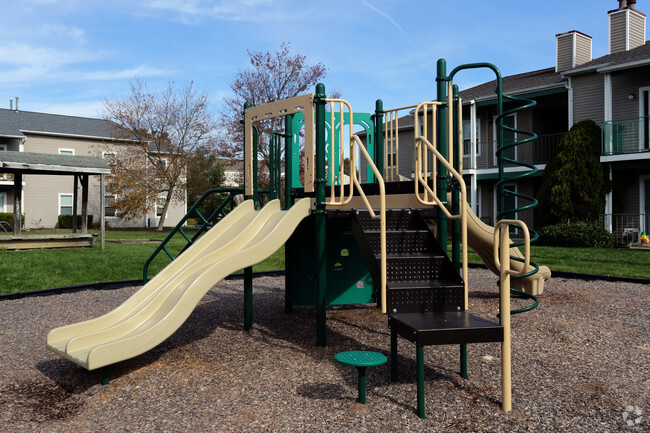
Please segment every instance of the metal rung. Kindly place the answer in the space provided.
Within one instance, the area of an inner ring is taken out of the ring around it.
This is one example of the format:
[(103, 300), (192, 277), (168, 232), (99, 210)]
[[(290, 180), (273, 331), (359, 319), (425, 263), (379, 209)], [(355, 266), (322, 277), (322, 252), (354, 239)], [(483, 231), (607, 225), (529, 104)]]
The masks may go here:
[(165, 253), (169, 256), (171, 260), (174, 260), (175, 258), (175, 256), (169, 252), (169, 250), (165, 247), (162, 248)]

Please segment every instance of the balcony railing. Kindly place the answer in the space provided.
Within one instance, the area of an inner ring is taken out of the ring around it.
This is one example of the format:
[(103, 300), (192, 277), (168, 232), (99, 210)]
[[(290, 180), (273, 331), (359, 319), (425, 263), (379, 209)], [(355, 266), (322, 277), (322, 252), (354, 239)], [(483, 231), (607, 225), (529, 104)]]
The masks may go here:
[[(555, 150), (557, 145), (566, 133), (558, 133), (538, 136), (534, 141), (523, 144), (517, 151), (515, 159), (535, 165), (546, 164)], [(465, 168), (481, 169), (496, 168), (497, 166), (494, 154), (495, 143), (491, 142), (483, 142), (477, 143), (477, 150), (476, 163), (472, 167), (472, 160), (469, 156), (471, 148), (469, 141), (465, 141), (463, 148), (464, 156), (463, 164)]]
[(603, 122), (602, 127), (602, 155), (615, 155), (650, 151), (650, 117), (646, 116), (641, 118), (614, 122)]
[(616, 246), (636, 245), (640, 245), (641, 239), (641, 235), (644, 231), (647, 235), (650, 228), (650, 214), (601, 214), (599, 218), (601, 223), (608, 230), (614, 235), (614, 241)]

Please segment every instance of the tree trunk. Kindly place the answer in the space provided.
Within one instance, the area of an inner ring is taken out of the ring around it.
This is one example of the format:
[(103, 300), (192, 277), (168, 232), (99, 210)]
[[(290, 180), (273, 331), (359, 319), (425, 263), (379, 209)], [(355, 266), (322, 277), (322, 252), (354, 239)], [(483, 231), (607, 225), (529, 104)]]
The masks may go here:
[(170, 204), (173, 193), (173, 189), (174, 187), (173, 185), (168, 189), (167, 193), (163, 207), (162, 213), (157, 226), (156, 231), (159, 232), (163, 231), (164, 222), (166, 217), (167, 212)]

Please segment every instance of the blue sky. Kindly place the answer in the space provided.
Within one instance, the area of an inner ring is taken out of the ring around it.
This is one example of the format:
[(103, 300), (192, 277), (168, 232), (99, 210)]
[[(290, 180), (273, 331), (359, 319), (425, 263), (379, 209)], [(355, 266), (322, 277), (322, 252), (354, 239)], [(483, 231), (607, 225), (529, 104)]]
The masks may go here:
[[(327, 66), (326, 88), (339, 90), (356, 111), (372, 111), (375, 99), (382, 98), (385, 108), (404, 106), (435, 98), (436, 59), (445, 57), (450, 69), (462, 63), (485, 61), (495, 63), (504, 76), (555, 65), (555, 34), (576, 29), (593, 37), (593, 57), (607, 55), (607, 11), (619, 7), (616, 0), (545, 1), (485, 0), (330, 0), (326, 1), (262, 0), (3, 0), (0, 25), (0, 107), (9, 108), (9, 99), (20, 96), (20, 110), (36, 111), (93, 117), (102, 117), (103, 99), (120, 97), (128, 94), (129, 84), (136, 76), (154, 88), (163, 87), (170, 81), (183, 84), (191, 80), (208, 94), (215, 111), (219, 110), (235, 74), (247, 66), (247, 49), (262, 51), (277, 49), (282, 42), (290, 42), (294, 51), (306, 55), (311, 63), (321, 62)], [(458, 75), (457, 82), (462, 89), (494, 78), (488, 72), (469, 72)], [(636, 9), (650, 13), (650, 0), (647, 7), (641, 0)]]

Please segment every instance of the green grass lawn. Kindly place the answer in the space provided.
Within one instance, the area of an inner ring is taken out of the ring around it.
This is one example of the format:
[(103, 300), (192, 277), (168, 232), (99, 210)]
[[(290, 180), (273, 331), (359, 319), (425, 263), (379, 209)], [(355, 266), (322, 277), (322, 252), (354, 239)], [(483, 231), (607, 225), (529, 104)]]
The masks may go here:
[[(157, 247), (159, 243), (124, 243), (106, 242), (104, 252), (100, 248), (99, 241), (91, 248), (38, 250), (22, 251), (0, 251), (0, 293), (16, 292), (104, 281), (126, 280), (142, 278), (144, 263)], [(161, 241), (169, 232), (161, 233), (147, 230), (111, 230), (106, 232), (106, 239), (151, 239)], [(284, 247), (267, 260), (255, 266), (254, 271), (284, 269)], [(148, 276), (152, 277), (171, 261), (169, 257), (162, 251), (150, 265)], [(176, 255), (185, 244), (177, 234), (167, 248)], [(189, 236), (193, 234), (192, 230), (186, 230)], [(38, 233), (56, 233), (57, 231), (43, 232)]]
[[(5, 293), (32, 290), (103, 281), (125, 280), (142, 278), (143, 264), (156, 247), (158, 243), (122, 243), (106, 242), (106, 249), (102, 251), (97, 241), (93, 248), (20, 251), (0, 251), (0, 293)], [(533, 260), (554, 270), (600, 275), (641, 278), (649, 278), (650, 250), (645, 251), (620, 249), (566, 248), (532, 246), (531, 253)], [(105, 239), (143, 239), (162, 240), (168, 234), (147, 230), (108, 230)], [(284, 247), (268, 259), (253, 268), (256, 271), (284, 269)], [(162, 252), (151, 265), (149, 273), (150, 278), (170, 262), (170, 259)], [(176, 254), (184, 244), (178, 234), (168, 246), (171, 251)], [(481, 263), (479, 257), (470, 251), (469, 263)], [(188, 229), (188, 235), (194, 234)]]

